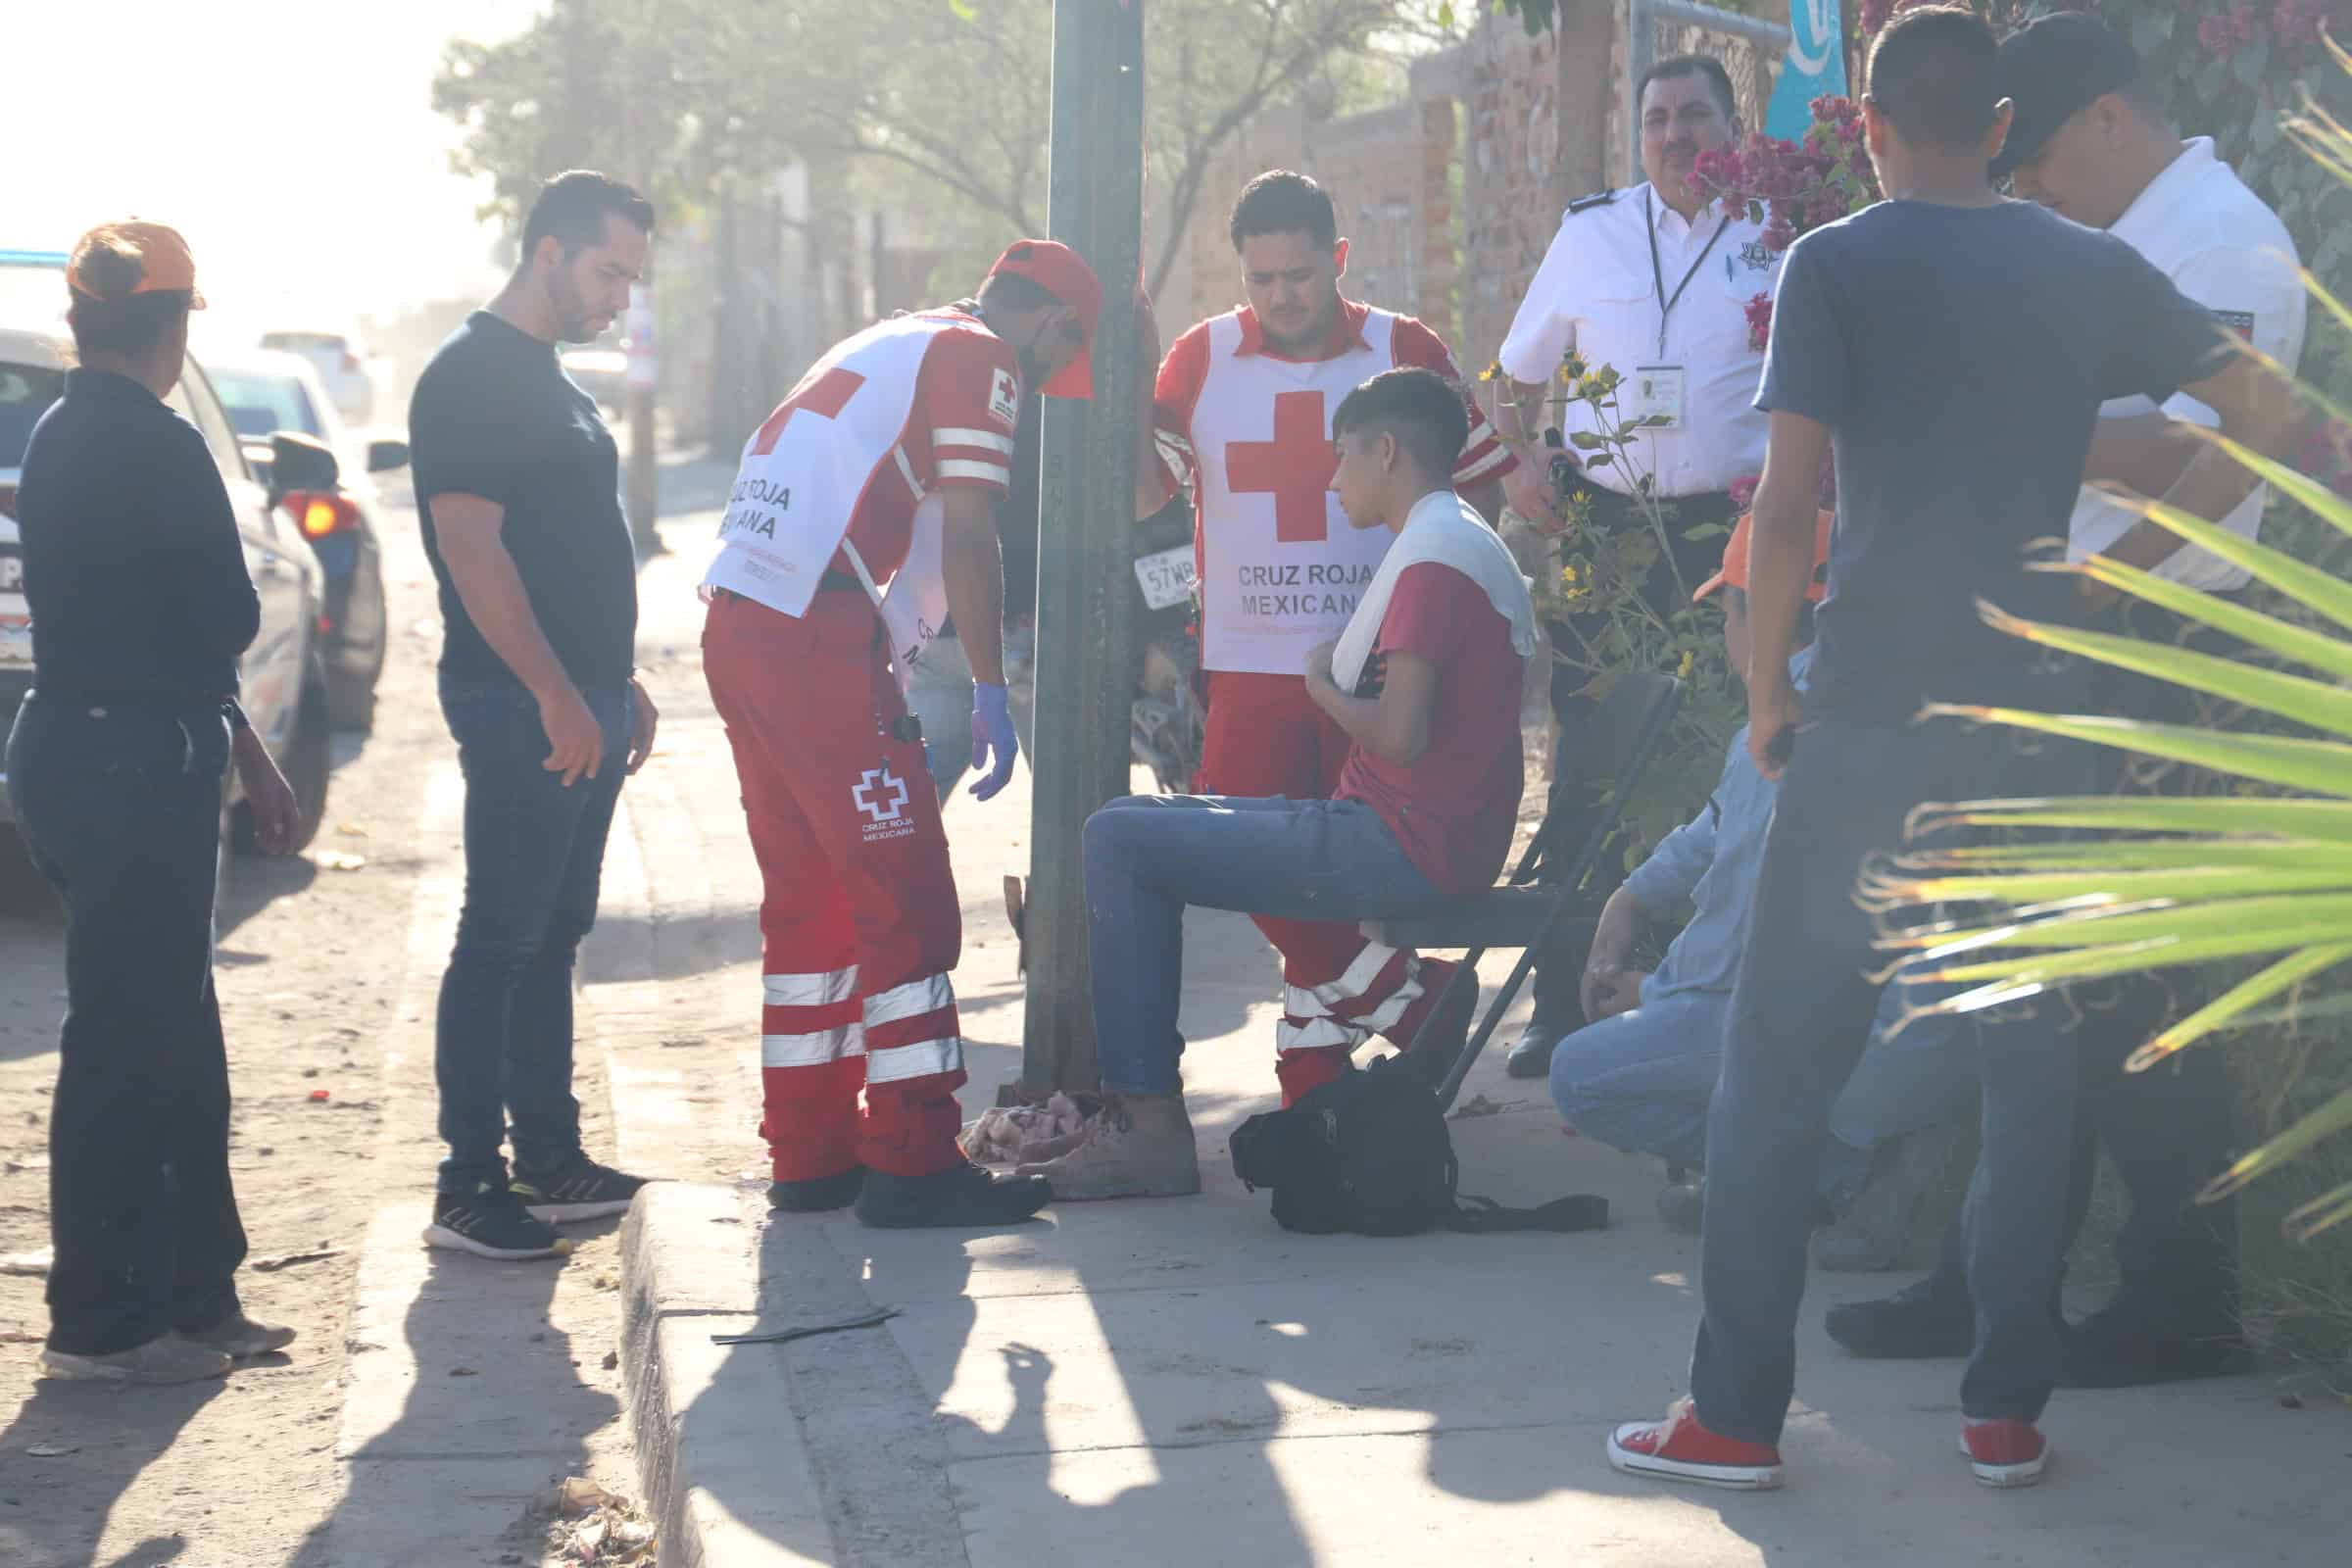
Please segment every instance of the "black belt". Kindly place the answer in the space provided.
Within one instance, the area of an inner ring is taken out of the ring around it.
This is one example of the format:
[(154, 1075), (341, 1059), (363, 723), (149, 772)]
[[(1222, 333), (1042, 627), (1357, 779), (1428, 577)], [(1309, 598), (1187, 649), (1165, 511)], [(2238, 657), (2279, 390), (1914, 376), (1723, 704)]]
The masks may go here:
[[(864, 592), (864, 584), (853, 573), (827, 570), (820, 578), (816, 591), (852, 591)], [(750, 597), (722, 587), (712, 590), (712, 599), (737, 599), (758, 603)]]
[(118, 709), (171, 715), (193, 713), (224, 714), (231, 699), (225, 696), (177, 693), (92, 690), (42, 684), (27, 692), (27, 698), (72, 707)]

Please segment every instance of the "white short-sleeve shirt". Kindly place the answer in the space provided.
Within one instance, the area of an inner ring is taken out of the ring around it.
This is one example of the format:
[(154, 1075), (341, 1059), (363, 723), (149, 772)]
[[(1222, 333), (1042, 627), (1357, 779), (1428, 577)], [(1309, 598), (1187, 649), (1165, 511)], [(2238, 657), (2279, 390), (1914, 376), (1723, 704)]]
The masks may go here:
[[(2215, 154), (2211, 138), (2196, 138), (2147, 186), (2110, 229), (2165, 273), (2183, 294), (2208, 308), (2288, 370), (2297, 368), (2305, 334), (2307, 300), (2293, 239), (2276, 215)], [(2085, 486), (2070, 523), (2069, 556), (2076, 561), (2109, 548), (2138, 519), (2136, 514)], [(2248, 574), (2207, 552), (2185, 545), (2155, 569), (2156, 576), (2199, 589), (2228, 591), (2246, 584)], [(2248, 539), (2257, 535), (2269, 492), (2260, 486), (2222, 520), (2222, 526)], [(2160, 406), (2171, 416), (2210, 427), (2221, 422), (2212, 410), (2183, 393)], [(2159, 406), (2142, 395), (2103, 404), (2102, 418), (2152, 414)]]
[[(1682, 427), (1647, 431), (1636, 438), (1663, 496), (1714, 493), (1762, 470), (1768, 420), (1754, 406), (1764, 355), (1750, 343), (1748, 305), (1776, 288), (1781, 258), (1765, 252), (1759, 226), (1742, 212), (1728, 215), (1712, 204), (1688, 221), (1643, 185), (1572, 203), (1511, 325), (1499, 355), (1500, 368), (1515, 380), (1550, 387), (1564, 356), (1573, 348), (1592, 368), (1612, 367), (1629, 378), (1645, 366), (1681, 367), (1686, 373)], [(1605, 466), (1589, 473), (1592, 483), (1621, 492), (1631, 489), (1630, 478)], [(1583, 404), (1559, 411), (1564, 433), (1591, 428), (1592, 420)], [(1683, 291), (1661, 325), (1659, 278), (1668, 299)], [(1655, 270), (1646, 234), (1653, 226), (1658, 247)]]

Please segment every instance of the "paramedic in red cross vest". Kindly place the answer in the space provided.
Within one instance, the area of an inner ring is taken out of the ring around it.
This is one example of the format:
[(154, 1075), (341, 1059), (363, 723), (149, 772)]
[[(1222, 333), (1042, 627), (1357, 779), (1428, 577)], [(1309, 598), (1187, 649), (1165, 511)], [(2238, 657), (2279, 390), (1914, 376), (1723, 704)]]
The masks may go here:
[[(1423, 368), (1458, 384), (1461, 379), (1445, 343), (1421, 321), (1345, 298), (1339, 290), (1348, 254), (1330, 195), (1309, 176), (1276, 170), (1250, 181), (1229, 221), (1249, 304), (1194, 326), (1175, 341), (1158, 369), (1153, 406), (1159, 461), (1139, 471), (1139, 515), (1151, 515), (1183, 484), (1193, 491), (1208, 718), (1198, 790), (1215, 796), (1325, 799), (1332, 795), (1351, 742), (1307, 694), (1306, 654), (1339, 636), (1392, 542), (1388, 530), (1349, 528), (1331, 486), (1337, 466), (1330, 421), (1340, 402), (1360, 383), (1392, 368)], [(1378, 1032), (1400, 1044), (1413, 1043), (1452, 966), (1362, 941), (1353, 925), (1259, 916), (1255, 922), (1284, 957), (1286, 1012), (1277, 1034), (1277, 1072), (1286, 1103), (1345, 1070), (1352, 1050)], [(1471, 432), (1451, 474), (1456, 489), (1491, 524), (1501, 513), (1501, 480), (1516, 465), (1472, 398), (1465, 398)], [(1464, 994), (1424, 1045), (1466, 1027), (1475, 996)]]
[(973, 673), (974, 796), (990, 799), (1009, 777), (1016, 750), (1002, 665), (1002, 563), (993, 513), (1007, 488), (1023, 385), (1080, 398), (1091, 391), (1090, 349), (1102, 292), (1088, 265), (1059, 243), (1022, 239), (1005, 250), (972, 304), (893, 317), (830, 349), (747, 444), (705, 589), (710, 606), (704, 642), (707, 679), (731, 742), (764, 891), (763, 1136), (771, 1147), (774, 1206), (806, 1212), (855, 1204), (868, 1226), (986, 1226), (1025, 1220), (1051, 1198), (1037, 1178), (993, 1179), (959, 1152), (956, 1091), (965, 1081), (951, 972), (959, 958), (960, 911), (918, 726), (908, 717), (900, 681), (950, 613)]

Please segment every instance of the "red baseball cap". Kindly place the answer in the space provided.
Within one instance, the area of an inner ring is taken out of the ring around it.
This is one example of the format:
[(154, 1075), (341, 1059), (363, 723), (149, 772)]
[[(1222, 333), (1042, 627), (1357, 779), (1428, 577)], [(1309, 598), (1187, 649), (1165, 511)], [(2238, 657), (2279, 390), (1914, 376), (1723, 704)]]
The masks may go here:
[(1091, 267), (1068, 246), (1052, 240), (1021, 239), (1008, 246), (991, 269), (988, 275), (1009, 274), (1026, 278), (1076, 311), (1084, 336), (1078, 354), (1040, 389), (1041, 395), (1070, 398), (1092, 397), (1091, 349), (1103, 301), (1102, 287)]
[[(1696, 589), (1692, 596), (1694, 604), (1727, 585), (1746, 591), (1749, 579), (1750, 514), (1742, 514), (1729, 538), (1719, 571)], [(1807, 600), (1817, 603), (1826, 598), (1827, 586), (1826, 570), (1836, 514), (1826, 510), (1819, 513), (1813, 571), (1807, 590)]]

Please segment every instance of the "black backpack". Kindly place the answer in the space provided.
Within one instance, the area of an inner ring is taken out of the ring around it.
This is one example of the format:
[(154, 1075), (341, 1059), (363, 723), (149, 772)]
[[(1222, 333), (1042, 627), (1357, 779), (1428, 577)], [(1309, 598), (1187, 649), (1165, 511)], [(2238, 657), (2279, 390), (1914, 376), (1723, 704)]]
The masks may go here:
[(1235, 1130), (1229, 1142), (1236, 1173), (1250, 1190), (1271, 1189), (1273, 1217), (1286, 1229), (1310, 1234), (1412, 1235), (1440, 1228), (1479, 1232), (1535, 1229), (1568, 1232), (1599, 1229), (1607, 1223), (1606, 1200), (1580, 1194), (1531, 1209), (1507, 1209), (1485, 1199), (1456, 1197), (1458, 1169), (1443, 1111), (1422, 1075), (1392, 1055), (1311, 1091), (1291, 1107), (1250, 1117)]

